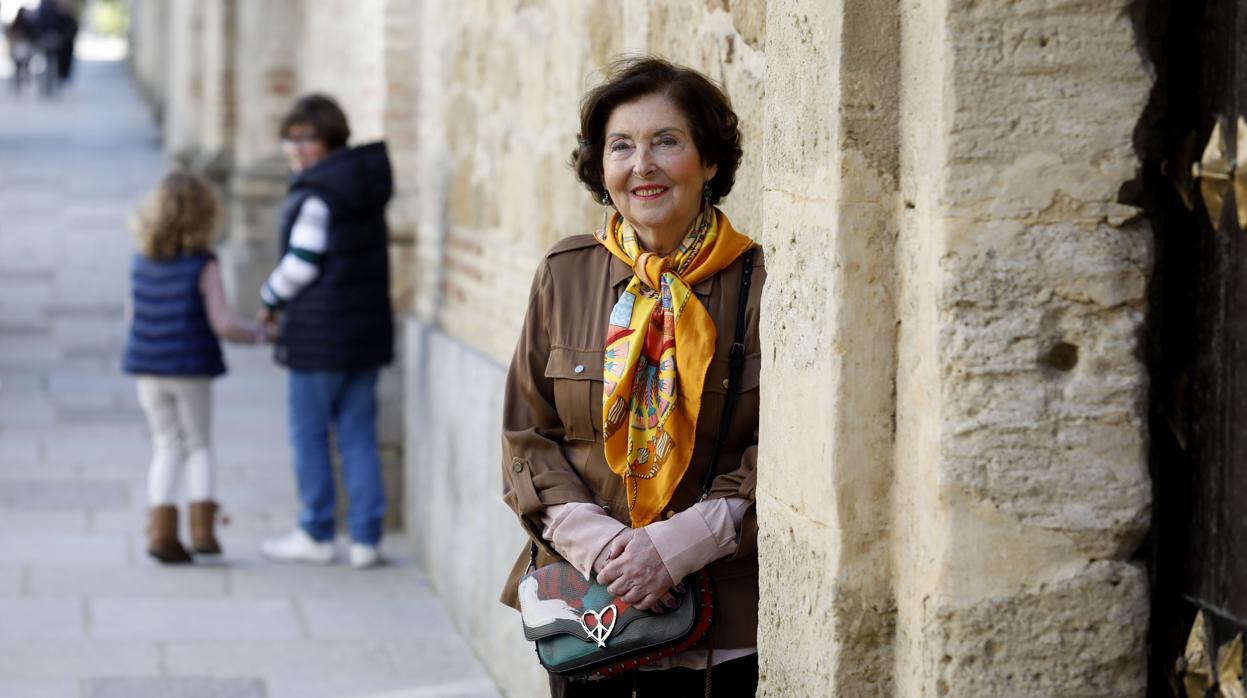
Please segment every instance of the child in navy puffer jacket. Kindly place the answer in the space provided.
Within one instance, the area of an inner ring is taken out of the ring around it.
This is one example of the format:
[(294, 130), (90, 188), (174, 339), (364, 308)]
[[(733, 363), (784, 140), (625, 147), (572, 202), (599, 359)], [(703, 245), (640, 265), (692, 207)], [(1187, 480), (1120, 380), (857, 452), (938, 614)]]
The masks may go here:
[(134, 217), (139, 249), (132, 264), (132, 292), (129, 329), (124, 358), (124, 371), (137, 377), (138, 398), (149, 425), (154, 451), (148, 474), (149, 519), (148, 530), (148, 553), (163, 563), (190, 562), (191, 556), (178, 539), (178, 485), (184, 470), (186, 475), (193, 551), (204, 554), (218, 554), (222, 551), (213, 530), (218, 507), (215, 494), (216, 468), (211, 446), (211, 381), (226, 371), (218, 338), (241, 343), (259, 343), (268, 338), (264, 326), (236, 317), (225, 300), (219, 267), (211, 248), (219, 217), (219, 203), (209, 183), (185, 171), (167, 174)]

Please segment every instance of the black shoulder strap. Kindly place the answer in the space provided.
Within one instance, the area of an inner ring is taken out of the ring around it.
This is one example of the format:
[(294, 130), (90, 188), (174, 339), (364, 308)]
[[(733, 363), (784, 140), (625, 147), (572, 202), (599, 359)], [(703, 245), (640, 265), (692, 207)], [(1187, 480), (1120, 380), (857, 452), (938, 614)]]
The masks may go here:
[(744, 363), (745, 351), (745, 319), (751, 284), (755, 248), (752, 247), (743, 254), (743, 264), (734, 339), (729, 355), (729, 374), (726, 395), (717, 436), (710, 466), (703, 478), (701, 492), (701, 500), (705, 499), (709, 492), (713, 481), (726, 436), (731, 423), (738, 393), (739, 382)]

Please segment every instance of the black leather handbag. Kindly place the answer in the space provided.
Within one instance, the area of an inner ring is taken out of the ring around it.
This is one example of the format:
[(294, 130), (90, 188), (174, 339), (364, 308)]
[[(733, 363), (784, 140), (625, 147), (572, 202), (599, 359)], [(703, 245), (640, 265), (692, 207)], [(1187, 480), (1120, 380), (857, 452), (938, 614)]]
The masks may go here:
[[(709, 576), (704, 568), (684, 578), (676, 609), (660, 614), (638, 609), (610, 593), (592, 574), (588, 580), (566, 560), (536, 568), (537, 543), (531, 542), (529, 572), (520, 579), (518, 590), (525, 638), (535, 643), (538, 659), (548, 671), (575, 679), (605, 678), (691, 649), (710, 630), (714, 606)], [(745, 311), (749, 295), (754, 253), (753, 247), (743, 254), (743, 270), (734, 341), (730, 351), (727, 393), (711, 463), (702, 482), (702, 500), (708, 495), (734, 409), (744, 358)]]

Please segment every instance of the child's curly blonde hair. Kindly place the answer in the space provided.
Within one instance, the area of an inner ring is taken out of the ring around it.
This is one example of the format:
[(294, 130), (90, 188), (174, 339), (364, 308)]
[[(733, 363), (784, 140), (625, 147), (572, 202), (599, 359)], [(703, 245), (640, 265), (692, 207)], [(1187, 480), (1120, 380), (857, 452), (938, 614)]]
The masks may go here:
[(169, 260), (181, 255), (201, 253), (210, 250), (214, 242), (220, 215), (220, 205), (212, 186), (201, 177), (184, 171), (173, 171), (164, 176), (157, 187), (137, 209), (131, 223), (138, 239), (139, 252), (155, 260)]

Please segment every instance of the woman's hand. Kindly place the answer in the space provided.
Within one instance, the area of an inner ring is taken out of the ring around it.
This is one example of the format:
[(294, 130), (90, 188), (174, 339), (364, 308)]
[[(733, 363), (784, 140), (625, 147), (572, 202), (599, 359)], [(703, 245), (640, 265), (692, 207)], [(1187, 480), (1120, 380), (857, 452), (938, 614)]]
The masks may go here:
[(661, 612), (676, 606), (675, 599), (671, 592), (674, 582), (645, 529), (624, 529), (607, 547), (607, 561), (598, 574), (598, 581), (606, 586), (610, 593), (621, 598), (632, 606), (648, 611)]

